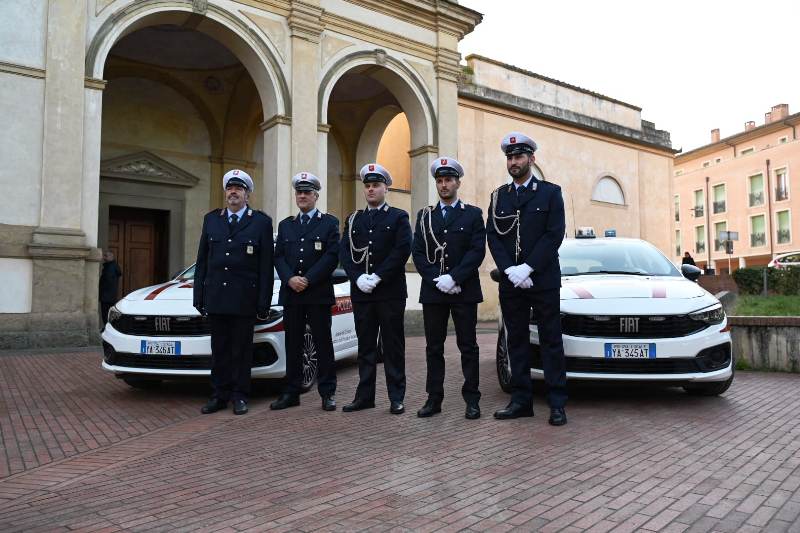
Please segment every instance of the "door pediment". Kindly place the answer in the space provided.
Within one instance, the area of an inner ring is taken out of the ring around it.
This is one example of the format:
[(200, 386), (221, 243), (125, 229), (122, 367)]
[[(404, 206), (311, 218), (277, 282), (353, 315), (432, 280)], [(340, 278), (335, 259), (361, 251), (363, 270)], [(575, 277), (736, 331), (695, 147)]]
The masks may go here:
[(189, 188), (196, 186), (201, 181), (196, 176), (161, 158), (149, 152), (144, 151), (137, 153), (118, 157), (107, 160), (101, 162), (100, 171), (100, 176), (104, 178), (111, 178), (129, 181), (150, 183)]

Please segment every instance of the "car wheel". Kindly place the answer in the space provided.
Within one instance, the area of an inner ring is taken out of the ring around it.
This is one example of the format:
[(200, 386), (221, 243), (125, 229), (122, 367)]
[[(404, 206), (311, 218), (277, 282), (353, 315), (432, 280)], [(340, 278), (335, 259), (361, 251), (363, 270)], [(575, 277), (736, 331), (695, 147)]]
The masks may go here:
[(727, 391), (733, 380), (733, 374), (728, 380), (720, 382), (700, 383), (691, 383), (684, 386), (684, 390), (689, 394), (699, 396), (715, 396), (720, 395)]
[(502, 323), (499, 329), (498, 334), (496, 357), (496, 362), (499, 385), (504, 392), (510, 393), (512, 390), (510, 361), (509, 356), (507, 335), (504, 323)]
[(307, 325), (304, 337), (302, 357), (302, 378), (301, 387), (303, 392), (310, 390), (316, 380), (318, 371), (318, 352), (317, 347), (312, 335), (309, 327)]
[(126, 377), (122, 379), (126, 384), (133, 388), (145, 390), (150, 390), (155, 389), (160, 387), (163, 381), (156, 379), (150, 379), (132, 378)]

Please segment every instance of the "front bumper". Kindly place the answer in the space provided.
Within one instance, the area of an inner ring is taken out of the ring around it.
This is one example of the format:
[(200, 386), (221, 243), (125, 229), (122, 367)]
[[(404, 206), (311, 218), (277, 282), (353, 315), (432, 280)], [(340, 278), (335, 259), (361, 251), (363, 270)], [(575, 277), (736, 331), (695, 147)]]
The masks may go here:
[[(134, 375), (169, 378), (194, 377), (209, 377), (211, 370), (211, 349), (210, 336), (176, 337), (147, 337), (122, 334), (107, 323), (102, 335), (104, 355), (102, 365), (103, 369), (118, 375)], [(286, 377), (283, 332), (257, 333), (254, 337), (254, 348), (251, 374), (253, 378), (273, 379)], [(140, 354), (142, 341), (181, 341), (181, 354), (177, 356), (165, 355), (150, 355)]]
[[(568, 379), (585, 380), (686, 382), (716, 382), (728, 380), (733, 374), (734, 359), (732, 351), (730, 334), (726, 331), (725, 322), (684, 337), (645, 339), (613, 338), (594, 338), (563, 335)], [(605, 354), (605, 343), (652, 343), (656, 345), (656, 359), (606, 359)], [(531, 372), (533, 378), (544, 379), (536, 326), (531, 326), (530, 341), (532, 345)]]

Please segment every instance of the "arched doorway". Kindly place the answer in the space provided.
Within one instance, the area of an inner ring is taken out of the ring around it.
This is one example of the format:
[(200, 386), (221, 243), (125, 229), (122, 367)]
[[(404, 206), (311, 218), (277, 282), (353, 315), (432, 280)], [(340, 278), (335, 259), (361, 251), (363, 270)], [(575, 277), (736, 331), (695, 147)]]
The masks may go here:
[(95, 194), (99, 207), (97, 226), (98, 246), (116, 248), (123, 267), (123, 291), (159, 281), (193, 261), (203, 216), (209, 209), (222, 206), (221, 176), (230, 168), (243, 168), (252, 175), (257, 186), (250, 203), (276, 217), (282, 214), (277, 176), (288, 173), (289, 156), (282, 157), (277, 147), (290, 139), (288, 120), (281, 120), (289, 111), (288, 89), (267, 45), (220, 8), (211, 6), (204, 17), (179, 7), (167, 9), (162, 3), (147, 0), (125, 8), (106, 21), (93, 41), (87, 55), (87, 72), (108, 80), (102, 99), (89, 103), (102, 110), (102, 121), (98, 125), (87, 105), (87, 146), (96, 148), (96, 158), (87, 156), (87, 163), (98, 162)]
[(432, 201), (435, 191), (428, 177), (428, 163), (436, 154), (436, 116), (427, 90), (422, 82), (400, 62), (379, 53), (364, 52), (345, 57), (328, 70), (323, 79), (319, 93), (319, 121), (327, 138), (319, 147), (327, 153), (319, 160), (327, 163), (326, 173), (329, 180), (327, 209), (341, 219), (354, 209), (363, 206), (361, 189), (358, 185), (358, 171), (365, 163), (377, 161), (386, 166), (395, 177), (393, 189), (388, 200), (393, 205), (414, 212)]

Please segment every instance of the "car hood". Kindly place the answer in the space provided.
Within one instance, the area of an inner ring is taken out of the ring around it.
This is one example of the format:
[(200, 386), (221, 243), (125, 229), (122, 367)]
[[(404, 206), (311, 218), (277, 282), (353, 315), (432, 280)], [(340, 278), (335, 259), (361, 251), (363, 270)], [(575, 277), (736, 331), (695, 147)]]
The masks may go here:
[(613, 299), (652, 298), (683, 299), (698, 298), (708, 294), (704, 289), (697, 284), (681, 277), (667, 276), (600, 275), (576, 275), (562, 278), (561, 300), (578, 299)]

